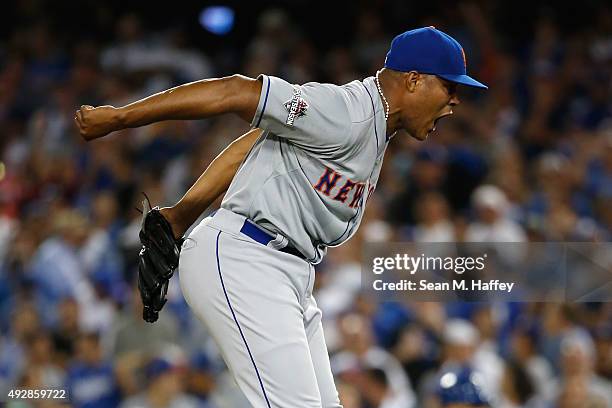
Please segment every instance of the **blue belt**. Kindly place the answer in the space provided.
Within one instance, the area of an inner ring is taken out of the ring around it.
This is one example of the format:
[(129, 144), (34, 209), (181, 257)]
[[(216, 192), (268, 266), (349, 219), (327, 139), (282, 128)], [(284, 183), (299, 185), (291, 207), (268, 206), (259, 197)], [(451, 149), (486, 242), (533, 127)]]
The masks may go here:
[[(263, 245), (267, 246), (269, 242), (275, 239), (276, 237), (257, 226), (252, 220), (246, 219), (240, 231), (242, 233), (248, 236)], [(305, 260), (306, 258), (303, 254), (291, 245), (288, 245), (278, 250), (298, 257)]]

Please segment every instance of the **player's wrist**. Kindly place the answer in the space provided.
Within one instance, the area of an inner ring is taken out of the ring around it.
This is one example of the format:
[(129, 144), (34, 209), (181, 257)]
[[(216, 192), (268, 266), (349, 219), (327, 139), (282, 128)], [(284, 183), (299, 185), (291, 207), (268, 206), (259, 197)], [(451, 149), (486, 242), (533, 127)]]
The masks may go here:
[(175, 239), (181, 238), (184, 233), (187, 229), (181, 221), (181, 218), (178, 210), (176, 206), (170, 207), (164, 207), (160, 209), (160, 212), (169, 223), (172, 229)]

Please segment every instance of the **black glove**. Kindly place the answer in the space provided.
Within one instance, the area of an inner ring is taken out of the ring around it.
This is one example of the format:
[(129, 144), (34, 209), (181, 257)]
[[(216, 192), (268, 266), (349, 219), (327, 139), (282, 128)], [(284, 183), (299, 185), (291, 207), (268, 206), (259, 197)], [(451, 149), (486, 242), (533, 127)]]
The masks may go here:
[(138, 287), (144, 308), (143, 313), (143, 320), (152, 323), (158, 319), (159, 312), (165, 304), (169, 280), (178, 266), (179, 257), (183, 239), (175, 239), (170, 223), (166, 220), (159, 210), (159, 207), (152, 208), (146, 195), (143, 204), (143, 219), (139, 235), (142, 246), (139, 255), (139, 266)]

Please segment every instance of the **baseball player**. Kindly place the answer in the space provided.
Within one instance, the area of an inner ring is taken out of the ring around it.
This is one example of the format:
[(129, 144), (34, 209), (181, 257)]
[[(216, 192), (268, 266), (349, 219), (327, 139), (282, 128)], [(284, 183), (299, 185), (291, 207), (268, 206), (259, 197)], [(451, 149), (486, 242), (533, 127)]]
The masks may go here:
[[(162, 120), (198, 119), (231, 112), (250, 122), (254, 130), (226, 150), (207, 171), (214, 184), (207, 187), (221, 194), (231, 180), (220, 209), (197, 225), (182, 244), (179, 267), (181, 287), (191, 309), (210, 331), (239, 387), (254, 407), (340, 407), (321, 325), (321, 313), (312, 295), (315, 265), (321, 261), (328, 247), (342, 244), (354, 234), (362, 218), (366, 201), (375, 189), (386, 147), (397, 130), (404, 129), (417, 140), (424, 140), (434, 131), (438, 119), (448, 115), (459, 102), (456, 91), (458, 84), (482, 88), (487, 87), (467, 75), (464, 51), (456, 40), (432, 26), (404, 32), (393, 39), (383, 69), (374, 76), (340, 86), (316, 83), (293, 85), (277, 77), (260, 75), (256, 80), (239, 75), (198, 81), (169, 89), (120, 108), (82, 106), (74, 117), (84, 140), (91, 140), (120, 129), (142, 126)], [(188, 214), (200, 211), (198, 204), (186, 204)], [(240, 166), (231, 158), (245, 154)], [(196, 182), (191, 193), (205, 189)], [(178, 236), (185, 228), (172, 225)], [(209, 174), (225, 174), (217, 180)], [(180, 203), (174, 213), (183, 212)]]

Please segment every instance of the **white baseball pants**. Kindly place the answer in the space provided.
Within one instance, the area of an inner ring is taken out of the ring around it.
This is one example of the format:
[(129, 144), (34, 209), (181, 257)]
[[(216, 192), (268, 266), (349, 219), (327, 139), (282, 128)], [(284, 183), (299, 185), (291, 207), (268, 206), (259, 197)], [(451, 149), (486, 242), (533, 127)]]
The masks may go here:
[(180, 284), (186, 300), (195, 314), (206, 326), (215, 340), (229, 369), (243, 393), (254, 408), (342, 408), (332, 375), (321, 323), (321, 313), (312, 294), (315, 267), (300, 258), (277, 250), (259, 243), (239, 232), (246, 218), (221, 208), (214, 215), (203, 220), (193, 231), (183, 245), (179, 267)]

